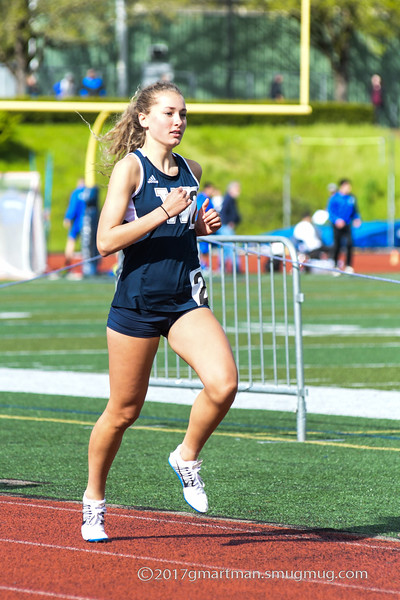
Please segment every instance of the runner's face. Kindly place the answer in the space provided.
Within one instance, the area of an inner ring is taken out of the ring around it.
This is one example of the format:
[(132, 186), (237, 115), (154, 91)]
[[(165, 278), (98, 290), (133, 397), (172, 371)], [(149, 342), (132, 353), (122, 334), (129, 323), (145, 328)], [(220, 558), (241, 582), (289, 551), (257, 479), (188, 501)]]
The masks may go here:
[(140, 115), (142, 126), (147, 128), (147, 134), (157, 141), (168, 147), (174, 147), (179, 144), (183, 136), (187, 124), (186, 117), (187, 112), (184, 100), (182, 96), (174, 92), (166, 92), (159, 95), (155, 104), (153, 104), (148, 115)]

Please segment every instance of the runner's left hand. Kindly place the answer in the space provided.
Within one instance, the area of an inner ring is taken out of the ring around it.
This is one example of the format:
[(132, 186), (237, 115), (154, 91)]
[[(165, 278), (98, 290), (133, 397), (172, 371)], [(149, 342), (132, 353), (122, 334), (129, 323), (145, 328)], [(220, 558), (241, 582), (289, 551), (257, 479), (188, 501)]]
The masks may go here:
[(221, 226), (221, 221), (219, 213), (213, 208), (207, 211), (207, 207), (209, 203), (209, 199), (207, 198), (202, 205), (198, 213), (195, 230), (197, 235), (200, 236), (209, 235), (215, 233)]

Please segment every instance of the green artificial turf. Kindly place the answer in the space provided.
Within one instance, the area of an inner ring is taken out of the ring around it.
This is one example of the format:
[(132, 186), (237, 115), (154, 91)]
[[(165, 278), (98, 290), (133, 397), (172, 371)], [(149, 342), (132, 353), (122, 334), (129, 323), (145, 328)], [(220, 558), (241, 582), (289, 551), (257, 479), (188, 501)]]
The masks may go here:
[[(232, 409), (204, 448), (203, 474), (213, 516), (253, 519), (298, 526), (335, 529), (370, 535), (395, 535), (400, 531), (398, 466), (400, 446), (400, 421), (307, 415), (307, 443), (296, 442), (296, 417), (293, 413)], [(398, 285), (354, 278), (306, 275), (302, 277), (304, 346), (306, 385), (398, 390), (400, 382), (400, 359), (398, 333)], [(38, 369), (106, 373), (108, 366), (105, 333), (105, 322), (114, 287), (112, 278), (98, 278), (78, 282), (46, 279), (0, 288), (0, 358), (2, 367), (32, 369), (32, 376)], [(2, 451), (0, 457), (0, 493), (80, 500), (87, 477), (87, 445), (92, 427), (107, 402), (103, 399), (79, 398), (49, 395), (44, 388), (41, 394), (0, 392), (0, 420)], [(109, 477), (107, 495), (110, 503), (166, 510), (190, 510), (183, 500), (179, 482), (167, 463), (168, 455), (182, 439), (191, 407), (149, 402), (145, 404), (141, 417), (132, 430), (128, 430)], [(241, 351), (246, 352), (246, 342), (243, 338)]]
[[(301, 282), (305, 298), (302, 308), (305, 384), (395, 390), (400, 388), (400, 354), (398, 304), (399, 285), (350, 277), (334, 278), (324, 275), (304, 275)], [(105, 334), (105, 325), (109, 306), (114, 290), (114, 278), (99, 278), (77, 282), (63, 280), (49, 281), (45, 279), (0, 289), (0, 312), (6, 315), (0, 322), (1, 345), (0, 350), (1, 364), (6, 367), (15, 367), (103, 372), (107, 372), (108, 364)], [(239, 354), (243, 377), (247, 378), (246, 361), (248, 350), (247, 334), (239, 333)], [(271, 336), (264, 335), (264, 358), (266, 374), (270, 376), (272, 361)], [(254, 370), (259, 374), (260, 357), (256, 350), (259, 335), (256, 327), (252, 338)], [(235, 338), (233, 311), (228, 311), (228, 335), (233, 343)], [(161, 342), (156, 365), (163, 366), (165, 347)], [(244, 303), (238, 306), (239, 320), (246, 320)], [(278, 337), (278, 359), (283, 357), (284, 344)], [(265, 324), (270, 322), (267, 296), (265, 300)], [(294, 364), (292, 360), (291, 379), (295, 379)], [(277, 283), (276, 290), (277, 299), (281, 293)], [(227, 305), (231, 302), (227, 287)], [(8, 313), (15, 313), (13, 318), (7, 318)], [(238, 288), (244, 290), (240, 279)], [(251, 286), (253, 294), (257, 286)]]
[[(331, 416), (308, 415), (308, 442), (296, 442), (294, 414), (254, 410), (231, 409), (225, 420), (210, 439), (202, 453), (204, 460), (202, 472), (210, 502), (210, 515), (264, 521), (310, 528), (326, 528), (368, 535), (396, 535), (400, 529), (398, 502), (400, 484), (397, 475), (400, 446), (400, 422)], [(105, 404), (104, 400), (25, 394), (3, 393), (0, 407), (0, 418), (3, 447), (7, 449), (1, 460), (0, 493), (19, 494), (79, 501), (86, 484), (87, 468), (87, 446), (92, 426)], [(107, 498), (110, 503), (131, 506), (174, 511), (190, 511), (182, 497), (180, 483), (168, 465), (168, 455), (181, 441), (191, 407), (147, 402), (135, 426), (127, 431), (108, 479)]]

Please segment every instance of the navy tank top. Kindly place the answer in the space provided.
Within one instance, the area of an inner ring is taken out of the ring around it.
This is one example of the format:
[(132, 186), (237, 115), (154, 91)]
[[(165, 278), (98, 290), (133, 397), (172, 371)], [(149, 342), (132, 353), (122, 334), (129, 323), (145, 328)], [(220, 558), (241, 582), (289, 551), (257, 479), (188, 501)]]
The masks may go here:
[(192, 200), (191, 204), (180, 214), (167, 220), (138, 241), (125, 249), (123, 265), (112, 304), (116, 307), (151, 310), (157, 312), (178, 312), (187, 310), (207, 303), (207, 292), (200, 268), (195, 230), (195, 222), (197, 209), (196, 202), (199, 183), (184, 158), (174, 152), (174, 157), (178, 166), (177, 176), (169, 176), (157, 169), (140, 149), (132, 153), (139, 162), (141, 174), (139, 186), (130, 199), (124, 221), (130, 222), (151, 212), (162, 204), (172, 189), (182, 187), (187, 191)]

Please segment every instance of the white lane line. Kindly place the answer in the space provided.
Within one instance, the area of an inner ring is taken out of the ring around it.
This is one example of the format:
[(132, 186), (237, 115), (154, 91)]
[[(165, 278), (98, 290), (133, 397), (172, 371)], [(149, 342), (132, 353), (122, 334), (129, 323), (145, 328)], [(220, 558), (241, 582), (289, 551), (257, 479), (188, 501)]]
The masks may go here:
[[(153, 517), (134, 514), (131, 515), (112, 512), (112, 508), (107, 508), (107, 516), (125, 519), (149, 521), (159, 523), (217, 529), (247, 534), (262, 533), (269, 533), (273, 536), (283, 530), (289, 531), (290, 539), (301, 539), (306, 542), (308, 540), (304, 537), (308, 535), (313, 542), (318, 541), (325, 544), (326, 540), (317, 535), (319, 533), (312, 530), (303, 529), (291, 525), (287, 526), (282, 524), (256, 523), (241, 521), (243, 527), (222, 525), (214, 523), (211, 517), (208, 522), (196, 522), (183, 517), (182, 520), (159, 516)], [(351, 539), (334, 540), (334, 543), (362, 547), (366, 549), (374, 549), (396, 551), (400, 551), (400, 540), (389, 538), (374, 538), (373, 544), (369, 541), (370, 537), (364, 540), (356, 541)], [(15, 501), (11, 501), (1, 498), (0, 503), (49, 510), (73, 512), (79, 514), (81, 513), (81, 507), (72, 508), (60, 507), (49, 505), (41, 505), (33, 503)], [(226, 523), (239, 523), (235, 520), (223, 519)], [(343, 536), (347, 535), (351, 538), (354, 534), (344, 532)], [(165, 515), (165, 513), (160, 512), (156, 512), (157, 515)], [(329, 543), (333, 542), (330, 538)], [(380, 545), (377, 540), (382, 542)], [(203, 520), (208, 517), (202, 517)]]
[(9, 591), (26, 594), (33, 595), (38, 595), (46, 597), (55, 598), (66, 600), (98, 600), (94, 597), (86, 597), (71, 595), (62, 594), (53, 592), (47, 592), (40, 590), (31, 589), (15, 587), (0, 585), (0, 590)]

